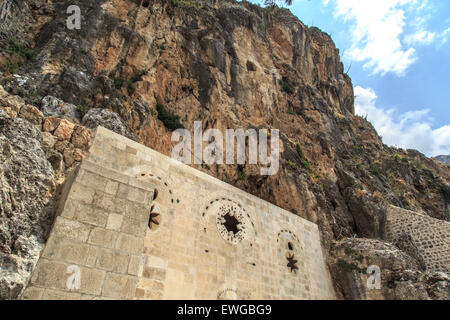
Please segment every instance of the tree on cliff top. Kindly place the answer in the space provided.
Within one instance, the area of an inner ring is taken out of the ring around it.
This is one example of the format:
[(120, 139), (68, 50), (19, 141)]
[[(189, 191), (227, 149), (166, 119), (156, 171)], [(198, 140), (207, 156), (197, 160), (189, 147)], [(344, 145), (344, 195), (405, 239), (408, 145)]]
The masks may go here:
[(277, 2), (281, 2), (282, 1), (287, 5), (289, 6), (292, 5), (292, 0), (264, 0), (264, 5), (267, 6), (275, 6)]

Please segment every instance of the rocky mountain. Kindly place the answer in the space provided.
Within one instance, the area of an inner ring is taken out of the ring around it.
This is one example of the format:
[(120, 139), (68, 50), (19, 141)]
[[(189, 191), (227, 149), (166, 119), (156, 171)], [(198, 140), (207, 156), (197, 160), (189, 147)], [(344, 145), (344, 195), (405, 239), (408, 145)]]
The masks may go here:
[(450, 155), (442, 155), (435, 157), (435, 159), (444, 163), (450, 166)]
[[(171, 131), (180, 126), (193, 132), (194, 121), (201, 120), (204, 129), (253, 128), (279, 129), (281, 141), (280, 171), (275, 176), (260, 176), (259, 165), (198, 165), (194, 167), (318, 224), (338, 296), (347, 299), (446, 299), (450, 297), (449, 276), (444, 273), (427, 270), (400, 246), (387, 241), (382, 231), (386, 210), (390, 205), (414, 211), (447, 223), (450, 219), (450, 169), (442, 163), (426, 157), (418, 151), (397, 149), (384, 145), (371, 124), (365, 119), (354, 114), (354, 97), (351, 79), (345, 74), (338, 51), (329, 35), (314, 27), (307, 27), (286, 9), (264, 8), (244, 2), (231, 1), (143, 0), (60, 1), (26, 0), (19, 2), (2, 0), (10, 6), (0, 22), (0, 64), (2, 69), (0, 99), (0, 294), (0, 298), (15, 298), (24, 286), (35, 263), (53, 220), (60, 190), (87, 150), (92, 128), (101, 125), (168, 155), (175, 143), (171, 142)], [(365, 265), (375, 261), (391, 273), (379, 295), (373, 296), (360, 284), (364, 276), (351, 266), (359, 263), (363, 254)], [(78, 5), (81, 10), (81, 29), (68, 30), (66, 22), (69, 5)]]

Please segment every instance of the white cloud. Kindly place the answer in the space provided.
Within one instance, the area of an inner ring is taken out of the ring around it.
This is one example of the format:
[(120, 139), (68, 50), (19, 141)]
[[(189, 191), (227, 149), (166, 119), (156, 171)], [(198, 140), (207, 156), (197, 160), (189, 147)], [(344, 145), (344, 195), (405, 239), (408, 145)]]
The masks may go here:
[[(426, 26), (427, 15), (425, 12), (429, 5), (429, 1), (409, 0), (382, 0), (372, 1), (350, 0), (323, 0), (325, 5), (333, 2), (335, 6), (335, 17), (340, 17), (347, 21), (353, 22), (353, 31), (351, 35), (353, 44), (346, 54), (348, 58), (354, 61), (363, 62), (365, 70), (371, 70), (373, 74), (379, 74), (383, 75), (390, 72), (400, 76), (417, 60), (416, 51), (413, 45), (431, 44), (435, 37), (434, 33), (427, 31)], [(413, 33), (405, 36), (405, 31)]]
[(383, 138), (383, 142), (386, 144), (407, 149), (416, 149), (429, 156), (446, 155), (450, 155), (450, 124), (433, 130), (431, 125), (432, 119), (428, 116), (429, 110), (425, 109), (416, 111), (410, 111), (396, 116), (395, 109), (384, 109), (376, 105), (377, 95), (372, 89), (358, 86), (355, 89), (355, 110), (358, 115), (365, 116), (374, 126), (377, 131)]
[(439, 35), (440, 42), (439, 46), (441, 46), (445, 44), (446, 44), (449, 39), (450, 35), (450, 28), (447, 29), (440, 34)]
[(435, 37), (435, 33), (424, 30), (422, 30), (412, 34), (408, 35), (405, 37), (405, 41), (407, 44), (411, 46), (417, 44), (429, 45), (430, 44), (434, 41)]
[[(408, 46), (419, 45), (428, 45), (434, 42), (436, 37), (436, 33), (432, 32), (426, 30), (427, 21), (433, 17), (430, 15), (425, 15), (421, 17), (415, 17), (415, 19), (410, 23), (412, 28), (415, 31), (405, 36), (404, 41)], [(424, 9), (427, 4), (426, 0), (421, 6), (420, 10)]]

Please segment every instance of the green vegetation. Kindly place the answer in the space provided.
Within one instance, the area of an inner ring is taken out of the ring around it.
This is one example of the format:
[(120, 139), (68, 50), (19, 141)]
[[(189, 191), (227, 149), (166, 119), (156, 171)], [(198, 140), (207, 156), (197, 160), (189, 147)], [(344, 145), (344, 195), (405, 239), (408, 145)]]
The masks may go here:
[(26, 103), (34, 105), (37, 104), (39, 104), (42, 99), (42, 95), (41, 97), (36, 90), (32, 89), (26, 89), (22, 87), (18, 87), (18, 88), (13, 91), (15, 91), (14, 93), (24, 99)]
[(264, 5), (267, 6), (272, 7), (277, 5), (277, 2), (283, 2), (285, 4), (289, 6), (292, 5), (292, 0), (264, 0)]
[(374, 175), (378, 177), (380, 177), (382, 175), (380, 170), (378, 166), (372, 163), (369, 168), (370, 172)]
[(394, 159), (398, 162), (402, 160), (402, 158), (400, 154), (396, 153), (395, 155), (394, 153)]
[(17, 95), (18, 95), (23, 98), (27, 98), (30, 99), (40, 97), (36, 90), (27, 90), (21, 87), (18, 87), (17, 90)]
[(284, 92), (288, 93), (289, 94), (293, 94), (295, 92), (295, 88), (293, 86), (290, 82), (286, 80), (280, 79), (279, 82)]
[(163, 122), (164, 126), (171, 131), (184, 128), (185, 127), (181, 124), (179, 116), (172, 113), (165, 108), (163, 104), (158, 101), (157, 100), (156, 109), (158, 113), (158, 119)]
[(299, 143), (296, 143), (296, 149), (297, 153), (299, 156), (299, 157), (303, 159), (304, 157), (304, 153), (303, 149)]
[(127, 80), (121, 77), (116, 77), (112, 76), (111, 78), (113, 81), (114, 85), (116, 89), (121, 89), (123, 85), (126, 81)]
[(364, 147), (360, 144), (354, 144), (352, 147), (353, 150), (356, 155), (362, 155), (366, 152), (365, 151)]
[(423, 170), (424, 167), (422, 163), (416, 160), (410, 160), (409, 163), (413, 165), (416, 169), (421, 170)]
[[(209, 0), (170, 0), (171, 5), (178, 8), (189, 7), (191, 7), (202, 8), (206, 6), (210, 6), (211, 8), (211, 1)], [(264, 0), (264, 4), (268, 9), (272, 9), (275, 7), (277, 7), (277, 3), (283, 3), (289, 6), (292, 5), (292, 0)]]
[(193, 1), (185, 0), (170, 0), (170, 2), (173, 6), (177, 7), (190, 6), (191, 4), (194, 5)]
[(143, 71), (137, 72), (135, 73), (131, 76), (130, 81), (133, 83), (137, 82), (142, 81), (142, 77), (148, 73), (146, 70), (141, 70)]
[(429, 175), (433, 176), (434, 177), (435, 172), (434, 170), (427, 167), (424, 167), (423, 171)]
[(78, 107), (77, 105), (77, 110), (81, 117), (82, 119), (89, 110), (89, 108), (83, 105), (79, 105)]
[(157, 119), (158, 118), (158, 114), (156, 110), (154, 109), (150, 109), (150, 112), (153, 118)]
[(21, 41), (15, 38), (11, 38), (9, 41), (9, 45), (6, 51), (10, 56), (7, 61), (7, 62), (2, 65), (2, 69), (12, 74), (17, 73), (18, 69), (23, 66), (29, 61), (33, 59), (36, 55), (35, 51), (30, 49), (24, 45)]
[(238, 181), (246, 179), (245, 178), (245, 174), (242, 168), (238, 167)]
[(171, 5), (178, 8), (189, 7), (202, 8), (206, 6), (210, 6), (211, 4), (209, 0), (170, 0)]
[(298, 215), (298, 210), (296, 209), (291, 209), (291, 212), (296, 215)]
[(94, 102), (89, 98), (84, 98), (83, 100), (83, 104), (77, 106), (77, 110), (81, 117), (82, 119), (86, 113), (92, 108), (94, 107)]
[(304, 159), (302, 159), (301, 163), (304, 168), (308, 170), (312, 170), (312, 166), (308, 160)]
[(344, 252), (345, 252), (346, 255), (357, 260), (360, 263), (362, 263), (364, 259), (364, 256), (360, 254), (356, 251), (350, 248), (345, 248)]
[(344, 270), (348, 272), (356, 271), (361, 273), (364, 271), (355, 264), (346, 262), (345, 260), (339, 259), (338, 262), (339, 267), (340, 267)]
[(86, 97), (83, 100), (83, 102), (89, 109), (94, 107), (94, 103), (90, 98)]
[(9, 47), (7, 51), (9, 53), (15, 55), (17, 55), (25, 59), (31, 60), (36, 56), (36, 52), (35, 51), (28, 48), (19, 40), (15, 38), (11, 38), (9, 41)]
[(17, 91), (17, 95), (23, 98), (25, 97), (27, 93), (26, 92), (22, 87), (18, 87), (16, 93)]
[(345, 254), (349, 256), (353, 255), (355, 252), (353, 249), (346, 247), (344, 250)]
[(126, 79), (121, 77), (111, 76), (109, 77), (113, 80), (114, 86), (114, 87), (118, 90), (124, 87), (125, 86), (130, 94), (133, 94), (136, 90), (135, 86), (134, 85), (135, 82), (142, 81), (142, 77), (147, 74), (147, 71), (143, 70), (142, 71), (134, 73), (130, 78), (131, 79)]
[(416, 170), (425, 172), (426, 173), (430, 175), (434, 176), (435, 173), (434, 170), (427, 167), (421, 162), (417, 160), (413, 159), (409, 159), (408, 161)]
[(2, 64), (2, 68), (3, 70), (8, 72), (12, 74), (18, 73), (17, 72), (21, 65), (22, 64), (17, 61), (13, 61), (15, 60), (8, 59), (8, 60), (6, 63)]
[(297, 168), (297, 167), (295, 163), (295, 162), (288, 160), (287, 163), (288, 165), (291, 170), (296, 170)]
[[(303, 149), (299, 143), (296, 143), (295, 147), (297, 153), (300, 158), (300, 163), (302, 167), (311, 173), (314, 171), (312, 166), (310, 162), (305, 157)], [(291, 170), (297, 170), (298, 166), (296, 162), (288, 160), (287, 162), (288, 166)]]

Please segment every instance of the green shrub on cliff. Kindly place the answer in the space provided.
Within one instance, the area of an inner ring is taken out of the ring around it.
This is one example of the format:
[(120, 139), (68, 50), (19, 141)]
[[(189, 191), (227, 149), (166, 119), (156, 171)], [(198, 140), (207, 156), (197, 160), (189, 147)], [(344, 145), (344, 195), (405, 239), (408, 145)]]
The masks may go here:
[(130, 78), (131, 79), (126, 79), (121, 77), (111, 76), (110, 77), (113, 81), (114, 87), (119, 90), (120, 89), (125, 85), (127, 89), (130, 94), (133, 94), (136, 90), (134, 83), (140, 81), (142, 81), (142, 77), (147, 74), (147, 71), (143, 70), (142, 71), (134, 73)]
[(303, 149), (299, 143), (296, 143), (296, 149), (297, 153), (299, 156), (299, 157), (303, 159), (304, 157), (304, 153)]
[(36, 52), (26, 47), (21, 41), (16, 38), (11, 38), (9, 41), (9, 47), (7, 51), (8, 53), (22, 57), (24, 59), (30, 60), (34, 58), (36, 54)]
[(10, 56), (7, 60), (6, 63), (2, 64), (2, 69), (12, 74), (17, 73), (18, 69), (34, 58), (36, 56), (36, 52), (34, 50), (30, 49), (24, 44), (16, 38), (12, 38), (8, 41), (9, 45), (6, 51)]
[(175, 7), (181, 8), (182, 7), (191, 7), (202, 8), (206, 5), (210, 5), (211, 4), (210, 0), (170, 0), (170, 3)]
[(282, 79), (280, 79), (279, 82), (283, 90), (284, 91), (289, 94), (293, 94), (295, 90), (294, 88), (289, 82)]
[(158, 119), (163, 122), (164, 126), (171, 131), (173, 131), (179, 129), (183, 129), (184, 127), (181, 123), (179, 119), (179, 116), (172, 113), (165, 108), (163, 104), (158, 101), (157, 102), (156, 107), (158, 114)]

